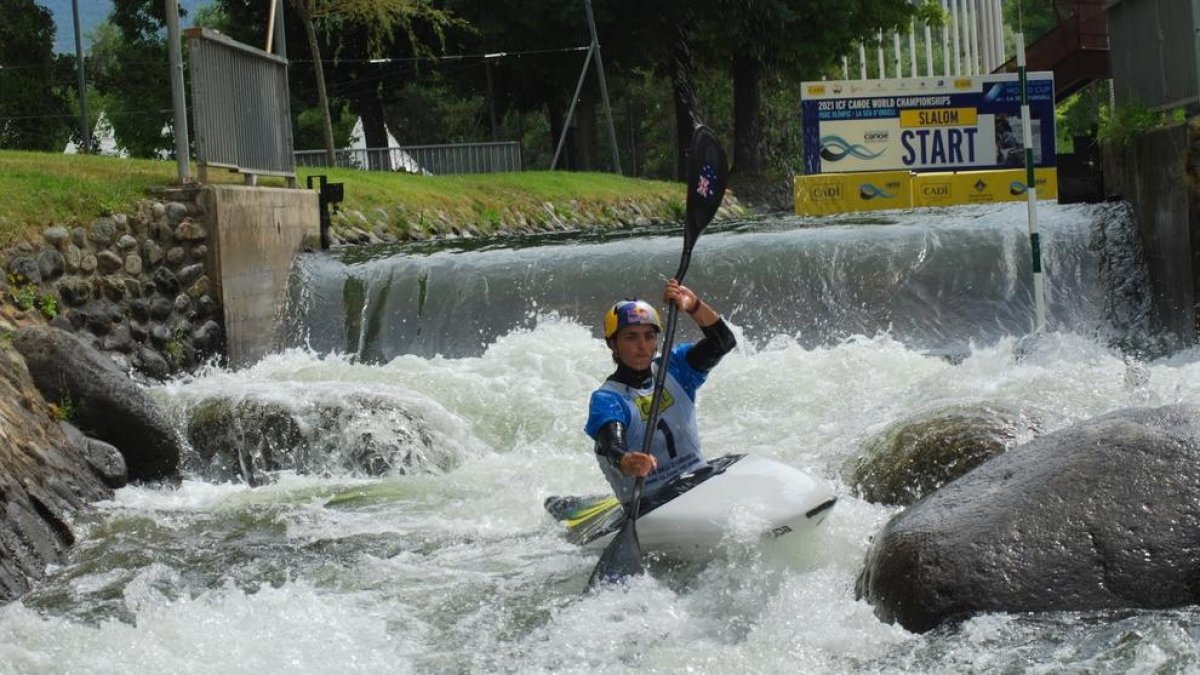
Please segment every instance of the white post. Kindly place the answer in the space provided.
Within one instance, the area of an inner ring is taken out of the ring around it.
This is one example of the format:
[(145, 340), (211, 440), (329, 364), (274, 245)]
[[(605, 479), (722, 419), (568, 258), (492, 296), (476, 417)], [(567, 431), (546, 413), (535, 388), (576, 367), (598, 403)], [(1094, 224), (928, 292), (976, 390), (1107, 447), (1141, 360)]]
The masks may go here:
[(895, 77), (899, 79), (903, 78), (902, 65), (901, 39), (898, 32), (893, 32), (894, 54), (894, 59)]
[(960, 11), (962, 0), (951, 0), (953, 7), (951, 14), (954, 58), (954, 74), (958, 76), (962, 75), (962, 66), (961, 53), (962, 35), (960, 27)]
[[(947, 22), (940, 28), (943, 56), (943, 72), (944, 76), (949, 77), (951, 73), (951, 62), (949, 45), (950, 41), (949, 34), (949, 23)], [(944, 15), (948, 12), (947, 0), (941, 0), (941, 6)]]
[(979, 74), (981, 70), (980, 45), (980, 20), (978, 0), (968, 0), (970, 18), (969, 23), (971, 38), (970, 42), (972, 51), (971, 54), (972, 74)]
[(916, 31), (915, 18), (910, 24), (909, 40), (910, 62), (910, 77), (914, 78), (918, 77), (917, 68)]
[(927, 77), (934, 77), (932, 41), (932, 33), (929, 24), (925, 22), (924, 27), (925, 57), (926, 63), (926, 73)]
[(861, 79), (864, 80), (868, 79), (866, 54), (865, 45), (860, 42), (858, 48), (860, 68), (861, 70)]
[(1039, 332), (1044, 329), (1046, 312), (1036, 205), (1036, 186), (1033, 156), (1031, 116), (1028, 103), (1027, 76), (1023, 35), (1017, 32), (1014, 37), (1016, 43), (1018, 72), (1020, 85), (1022, 130), (1026, 176), (1026, 186), (1028, 221), (1032, 260), (1032, 269), (1034, 278), (1035, 330)]
[(843, 80), (849, 80), (849, 61), (848, 56), (844, 55), (842, 56), (843, 76)]
[(995, 52), (997, 64), (1002, 63), (1006, 61), (1006, 50), (1004, 44), (1004, 30), (1001, 0), (993, 0), (994, 14), (996, 18), (993, 25), (994, 35)]
[(881, 29), (878, 33), (877, 55), (878, 65), (878, 70), (877, 75), (878, 79), (886, 79), (886, 74), (883, 41), (883, 33)]
[(993, 59), (992, 37), (993, 35), (991, 28), (992, 16), (992, 4), (990, 0), (984, 0), (980, 6), (981, 42), (981, 46), (982, 68), (984, 73), (989, 73), (994, 70)]

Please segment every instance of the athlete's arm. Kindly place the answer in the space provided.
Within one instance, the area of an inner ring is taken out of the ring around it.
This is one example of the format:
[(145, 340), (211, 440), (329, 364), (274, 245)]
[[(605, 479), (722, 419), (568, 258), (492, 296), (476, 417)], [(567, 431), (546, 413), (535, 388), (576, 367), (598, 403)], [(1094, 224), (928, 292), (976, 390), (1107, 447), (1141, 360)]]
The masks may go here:
[(619, 422), (613, 421), (601, 426), (596, 435), (595, 452), (626, 475), (646, 477), (656, 466), (656, 461), (652, 455), (636, 452), (632, 452), (627, 449), (625, 435), (625, 427)]
[(705, 374), (718, 364), (722, 358), (736, 346), (736, 338), (724, 320), (719, 317), (716, 322), (707, 326), (701, 326), (704, 337), (687, 352), (686, 359), (688, 364), (694, 369)]

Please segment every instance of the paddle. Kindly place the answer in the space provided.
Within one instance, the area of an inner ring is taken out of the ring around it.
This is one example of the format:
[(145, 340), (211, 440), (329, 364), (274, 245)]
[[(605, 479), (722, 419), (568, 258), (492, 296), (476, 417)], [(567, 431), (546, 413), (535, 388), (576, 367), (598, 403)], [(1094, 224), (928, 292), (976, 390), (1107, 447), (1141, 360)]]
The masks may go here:
[[(711, 130), (701, 124), (693, 130), (688, 160), (687, 194), (683, 252), (674, 278), (682, 282), (689, 266), (692, 249), (700, 234), (713, 218), (723, 199), (727, 177), (727, 164), (725, 154)], [(589, 591), (600, 584), (614, 582), (643, 572), (640, 548), (636, 528), (644, 477), (637, 477), (624, 524), (603, 552), (588, 582)], [(657, 424), (670, 354), (673, 345), (678, 306), (672, 301), (669, 308), (662, 348), (663, 359), (656, 373), (653, 396), (642, 451), (649, 454)]]

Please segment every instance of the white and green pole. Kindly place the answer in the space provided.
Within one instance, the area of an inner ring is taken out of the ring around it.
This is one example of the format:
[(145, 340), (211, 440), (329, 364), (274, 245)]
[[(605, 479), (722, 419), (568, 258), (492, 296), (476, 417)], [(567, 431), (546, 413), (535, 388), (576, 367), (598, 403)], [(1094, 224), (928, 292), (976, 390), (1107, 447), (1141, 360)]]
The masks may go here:
[(1026, 58), (1022, 33), (1015, 33), (1014, 38), (1016, 44), (1021, 104), (1022, 131), (1026, 177), (1026, 190), (1029, 233), (1032, 257), (1032, 267), (1034, 283), (1035, 317), (1035, 331), (1040, 332), (1044, 329), (1046, 311), (1045, 306), (1043, 277), (1036, 205), (1037, 200), (1032, 139), (1032, 128), (1028, 98)]

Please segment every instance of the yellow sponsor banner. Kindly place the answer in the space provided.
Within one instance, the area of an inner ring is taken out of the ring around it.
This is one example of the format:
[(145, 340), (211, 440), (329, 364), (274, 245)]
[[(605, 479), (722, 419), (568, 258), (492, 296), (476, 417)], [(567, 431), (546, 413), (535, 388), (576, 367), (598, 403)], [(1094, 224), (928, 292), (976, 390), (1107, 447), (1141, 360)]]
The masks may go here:
[(963, 126), (977, 126), (978, 122), (977, 108), (934, 108), (932, 109), (913, 109), (901, 110), (899, 114), (900, 126), (905, 127)]
[[(1026, 200), (1026, 172), (1022, 169), (1007, 169), (961, 172), (935, 172), (915, 174), (912, 180), (912, 206), (944, 206), (977, 203), (990, 203)], [(1034, 169), (1038, 199), (1058, 199), (1056, 167)]]
[(795, 208), (798, 215), (825, 215), (850, 212), (904, 208), (913, 206), (911, 188), (912, 174), (907, 171), (882, 171), (835, 174), (820, 174), (797, 176), (794, 181)]

